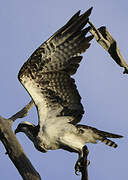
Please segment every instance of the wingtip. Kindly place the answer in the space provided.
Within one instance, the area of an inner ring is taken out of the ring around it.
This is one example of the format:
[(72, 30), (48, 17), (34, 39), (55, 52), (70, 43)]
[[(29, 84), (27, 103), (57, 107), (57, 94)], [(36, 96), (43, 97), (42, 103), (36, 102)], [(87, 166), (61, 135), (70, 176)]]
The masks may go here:
[(125, 136), (114, 134), (112, 135), (114, 136), (109, 138), (123, 138)]
[(123, 138), (125, 136), (119, 135), (118, 138)]
[(94, 7), (92, 7), (87, 10), (87, 11), (91, 13), (91, 12), (93, 8)]
[[(85, 13), (88, 12), (92, 13), (91, 12), (93, 8), (94, 7), (90, 7)], [(82, 10), (78, 10), (75, 15), (79, 16), (81, 11)]]
[(80, 15), (81, 10), (78, 10), (76, 14), (79, 15)]
[(81, 15), (84, 16), (89, 17), (91, 14), (93, 7), (90, 8)]

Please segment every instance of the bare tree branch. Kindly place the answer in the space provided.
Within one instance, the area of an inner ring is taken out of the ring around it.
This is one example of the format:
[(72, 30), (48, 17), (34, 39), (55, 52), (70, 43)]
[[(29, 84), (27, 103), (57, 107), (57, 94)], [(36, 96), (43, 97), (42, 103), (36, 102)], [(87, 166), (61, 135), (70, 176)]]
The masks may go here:
[(27, 115), (30, 110), (34, 105), (34, 102), (31, 100), (27, 105), (18, 112), (9, 118), (10, 120), (14, 121), (19, 118), (23, 118), (23, 117), (27, 116)]
[(41, 180), (41, 178), (37, 171), (36, 171), (27, 157), (21, 146), (18, 141), (12, 130), (12, 123), (14, 122), (7, 119), (5, 119), (0, 116), (0, 139), (5, 147), (6, 150), (9, 157), (21, 175), (24, 180)]
[(92, 28), (91, 28), (90, 32), (93, 36), (94, 34), (94, 36), (96, 40), (110, 55), (113, 59), (119, 66), (124, 67), (124, 72), (122, 73), (127, 73), (128, 75), (128, 65), (127, 63), (121, 54), (119, 49), (117, 45), (117, 43), (113, 37), (111, 35), (105, 26), (103, 26), (97, 29), (96, 28), (89, 20), (88, 24), (89, 23)]
[(82, 174), (81, 179), (82, 180), (88, 180), (88, 169), (87, 169), (89, 162), (87, 159), (87, 157), (89, 152), (87, 146), (84, 146), (83, 149), (84, 158), (83, 159), (81, 168), (80, 172), (81, 170), (81, 176)]

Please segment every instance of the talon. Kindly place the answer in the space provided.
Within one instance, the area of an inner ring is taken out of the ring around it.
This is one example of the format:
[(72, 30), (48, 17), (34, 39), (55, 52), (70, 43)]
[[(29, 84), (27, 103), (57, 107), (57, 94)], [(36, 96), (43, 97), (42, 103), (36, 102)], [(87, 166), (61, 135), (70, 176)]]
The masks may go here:
[(88, 160), (84, 160), (86, 159), (82, 158), (80, 159), (76, 162), (75, 169), (75, 173), (76, 175), (80, 175), (80, 172), (84, 171), (82, 170), (84, 169), (88, 166), (90, 165), (90, 161)]
[(81, 174), (79, 174), (80, 172), (80, 165), (81, 165), (79, 161), (77, 161), (75, 165), (75, 173), (77, 176)]
[(78, 177), (80, 174), (79, 170), (75, 170), (75, 173)]
[(76, 163), (75, 168), (75, 174), (78, 175), (79, 175), (79, 174), (82, 170), (84, 168), (85, 164), (85, 162), (84, 164), (85, 160), (82, 156)]
[(80, 175), (78, 174), (84, 170), (82, 169), (85, 169), (88, 165), (89, 167), (90, 162), (91, 161), (87, 160), (87, 156), (89, 152), (87, 146), (84, 146), (80, 154), (79, 153), (79, 158), (75, 165), (75, 174), (78, 175)]

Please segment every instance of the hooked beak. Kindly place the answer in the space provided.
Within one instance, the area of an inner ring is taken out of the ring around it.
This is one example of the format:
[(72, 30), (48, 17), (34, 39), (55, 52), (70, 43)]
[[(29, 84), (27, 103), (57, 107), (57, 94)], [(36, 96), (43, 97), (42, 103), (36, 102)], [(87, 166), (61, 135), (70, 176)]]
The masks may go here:
[(19, 131), (18, 128), (16, 128), (14, 132), (16, 135)]

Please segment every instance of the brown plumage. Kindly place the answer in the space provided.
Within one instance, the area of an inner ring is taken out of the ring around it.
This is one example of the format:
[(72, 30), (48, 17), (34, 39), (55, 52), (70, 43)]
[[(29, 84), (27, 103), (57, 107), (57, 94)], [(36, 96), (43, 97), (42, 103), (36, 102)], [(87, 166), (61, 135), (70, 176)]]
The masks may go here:
[[(31, 56), (28, 60), (23, 66), (20, 71), (18, 77), (21, 82), (33, 99), (37, 107), (36, 99), (33, 98), (33, 93), (30, 93), (29, 89), (30, 87), (30, 83), (27, 89), (27, 83), (33, 81), (34, 87), (33, 89), (35, 92), (37, 87), (42, 95), (42, 98), (45, 99), (45, 103), (48, 106), (61, 106), (62, 110), (57, 113), (58, 116), (73, 116), (74, 118), (72, 120), (74, 124), (80, 121), (84, 112), (83, 107), (81, 103), (81, 98), (76, 87), (74, 79), (70, 77), (72, 75), (76, 73), (77, 69), (82, 58), (83, 57), (79, 55), (84, 52), (88, 49), (90, 45), (90, 40), (94, 37), (92, 36), (84, 37), (89, 31), (91, 27), (83, 28), (87, 23), (92, 9), (91, 7), (88, 11), (81, 15), (79, 15), (80, 11), (75, 14), (69, 21), (68, 23), (59, 30), (51, 37), (38, 48)], [(37, 105), (41, 107), (41, 103)]]
[(80, 170), (79, 163), (81, 158), (83, 158), (83, 148), (85, 144), (90, 142), (95, 143), (99, 140), (110, 146), (116, 147), (116, 144), (106, 137), (115, 138), (120, 138), (121, 136), (117, 135), (104, 132), (88, 126), (80, 125), (76, 125), (80, 121), (83, 115), (84, 111), (83, 107), (81, 103), (81, 98), (75, 84), (75, 80), (71, 76), (75, 74), (77, 70), (82, 59), (81, 53), (84, 53), (89, 47), (93, 36), (86, 36), (90, 29), (90, 26), (83, 28), (88, 23), (89, 17), (91, 13), (92, 7), (81, 16), (79, 11), (60, 29), (37, 49), (24, 64), (19, 72), (18, 77), (20, 81), (25, 88), (28, 92), (33, 100), (37, 109), (39, 117), (38, 127), (28, 122), (20, 123), (17, 128), (15, 132), (24, 132), (28, 137), (32, 141), (37, 149), (42, 152), (46, 152), (49, 150), (53, 150), (61, 148), (72, 152), (76, 152), (79, 154), (79, 158), (75, 167), (77, 172)]

